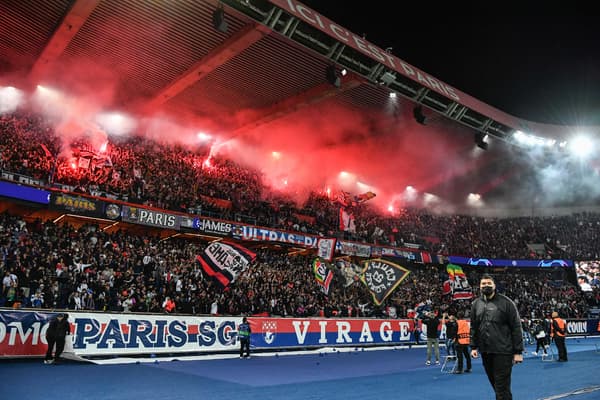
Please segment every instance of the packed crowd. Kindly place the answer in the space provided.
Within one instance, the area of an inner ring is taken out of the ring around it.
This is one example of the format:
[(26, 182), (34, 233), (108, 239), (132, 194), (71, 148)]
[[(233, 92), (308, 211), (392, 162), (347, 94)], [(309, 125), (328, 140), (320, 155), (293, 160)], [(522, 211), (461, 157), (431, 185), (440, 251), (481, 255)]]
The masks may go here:
[[(600, 215), (587, 213), (568, 216), (490, 219), (457, 215), (434, 215), (418, 210), (407, 211), (398, 216), (382, 215), (364, 202), (351, 205), (356, 222), (356, 232), (339, 232), (339, 203), (328, 194), (313, 192), (301, 206), (264, 184), (261, 173), (221, 157), (209, 157), (207, 147), (191, 149), (138, 137), (109, 139), (101, 151), (95, 150), (89, 137), (78, 138), (66, 150), (54, 129), (39, 116), (14, 114), (0, 117), (0, 169), (28, 176), (48, 185), (60, 185), (73, 191), (115, 198), (138, 204), (301, 232), (396, 246), (416, 245), (435, 253), (491, 258), (564, 258), (582, 260), (600, 260)], [(410, 316), (415, 308), (469, 308), (442, 295), (442, 283), (446, 278), (441, 266), (419, 266), (411, 275), (409, 281), (400, 286), (382, 307), (374, 307), (367, 291), (359, 282), (348, 287), (335, 283), (329, 296), (324, 296), (315, 285), (310, 266), (312, 255), (291, 256), (270, 250), (260, 250), (257, 262), (226, 290), (220, 290), (204, 277), (193, 257), (204, 249), (200, 243), (135, 236), (122, 231), (107, 234), (91, 224), (77, 229), (67, 225), (59, 226), (47, 221), (26, 222), (19, 217), (4, 214), (0, 221), (2, 244), (2, 305), (120, 311), (173, 312), (209, 314), (338, 315), (380, 316), (396, 312), (398, 316)], [(560, 308), (568, 316), (583, 316), (588, 308), (599, 304), (598, 284), (600, 273), (597, 269), (586, 273), (586, 281), (596, 283), (584, 293), (564, 280), (539, 272), (529, 276), (515, 270), (502, 275), (502, 283), (525, 315), (542, 316), (549, 310)], [(468, 278), (475, 282), (476, 274), (472, 273)]]
[(196, 149), (161, 143), (138, 137), (126, 138), (109, 138), (102, 152), (93, 152), (90, 138), (80, 138), (65, 149), (54, 129), (40, 117), (29, 115), (5, 115), (0, 118), (0, 168), (4, 171), (19, 173), (54, 185), (59, 184), (79, 192), (110, 197), (160, 208), (318, 235), (334, 235), (347, 239), (402, 247), (410, 243), (435, 253), (492, 258), (560, 258), (590, 260), (600, 259), (600, 214), (583, 214), (555, 217), (531, 217), (492, 219), (457, 215), (435, 215), (416, 210), (407, 211), (398, 216), (382, 215), (366, 203), (354, 204), (352, 208), (356, 223), (356, 232), (340, 232), (339, 219), (340, 204), (326, 193), (312, 192), (303, 205), (299, 205), (264, 184), (261, 173), (227, 159), (208, 156), (208, 148), (200, 146)]
[[(4, 213), (0, 215), (0, 236), (2, 291), (0, 306), (103, 311), (202, 314), (304, 316), (326, 316), (411, 317), (416, 313), (434, 309), (444, 312), (469, 311), (469, 300), (453, 301), (451, 296), (443, 293), (443, 282), (448, 278), (442, 265), (414, 265), (408, 279), (399, 286), (380, 307), (375, 306), (366, 287), (358, 280), (348, 285), (336, 274), (328, 297), (322, 293), (314, 278), (311, 266), (314, 255), (288, 255), (284, 250), (258, 249), (256, 262), (239, 276), (231, 285), (223, 289), (205, 277), (194, 257), (203, 251), (205, 244), (177, 239), (163, 240), (156, 237), (134, 235), (123, 231), (108, 233), (93, 225), (84, 225), (76, 229), (68, 224), (58, 225), (51, 221), (36, 220), (28, 223), (20, 217)], [(600, 305), (600, 292), (597, 288), (586, 298), (581, 290), (566, 279), (562, 271), (521, 271), (512, 270), (497, 274), (498, 288), (514, 298), (523, 316), (534, 319), (545, 316), (552, 310), (559, 310), (568, 317), (585, 317), (589, 307)], [(464, 269), (475, 292), (479, 275), (475, 270)]]

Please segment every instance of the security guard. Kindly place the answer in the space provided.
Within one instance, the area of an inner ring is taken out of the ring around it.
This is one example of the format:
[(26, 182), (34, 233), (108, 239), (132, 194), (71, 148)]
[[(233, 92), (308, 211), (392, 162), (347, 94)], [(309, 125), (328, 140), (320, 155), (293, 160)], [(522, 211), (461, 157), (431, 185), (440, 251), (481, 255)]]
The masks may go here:
[(551, 335), (557, 348), (558, 354), (558, 362), (568, 362), (565, 340), (566, 334), (566, 323), (564, 319), (560, 318), (558, 312), (554, 311), (552, 314)]
[(246, 317), (243, 317), (242, 323), (238, 327), (238, 336), (240, 340), (240, 358), (250, 358), (250, 341), (251, 329)]
[(472, 364), (471, 358), (469, 353), (470, 337), (470, 323), (464, 317), (464, 312), (460, 310), (457, 314), (458, 320), (457, 322), (458, 326), (457, 335), (457, 339), (455, 343), (458, 365), (457, 369), (454, 373), (461, 374), (463, 371), (463, 356), (465, 357), (467, 369), (463, 372), (469, 373), (471, 372)]

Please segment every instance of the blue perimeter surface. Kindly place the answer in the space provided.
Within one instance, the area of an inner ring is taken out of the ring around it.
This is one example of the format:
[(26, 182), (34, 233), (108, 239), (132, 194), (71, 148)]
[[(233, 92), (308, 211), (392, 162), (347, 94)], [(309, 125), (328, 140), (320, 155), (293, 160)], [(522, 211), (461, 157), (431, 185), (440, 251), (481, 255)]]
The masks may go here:
[[(406, 400), (438, 399), (462, 400), (466, 398), (493, 399), (494, 395), (483, 370), (480, 360), (473, 360), (473, 373), (458, 375), (442, 373), (439, 366), (425, 366), (425, 348), (403, 348), (395, 350), (361, 351), (279, 356), (255, 355), (250, 359), (228, 359), (193, 361), (175, 361), (151, 363), (99, 365), (86, 363), (68, 362), (57, 366), (45, 365), (39, 360), (13, 360), (0, 362), (0, 399), (42, 399), (53, 400), (86, 399), (177, 399), (206, 398), (212, 400), (237, 398), (250, 399), (329, 399), (363, 399), (399, 398)], [(512, 388), (514, 400), (565, 399), (587, 400), (600, 399), (600, 338), (568, 339), (569, 363), (545, 362), (530, 354), (533, 349), (530, 345), (524, 363), (514, 367)], [(588, 393), (578, 394), (572, 392), (588, 388)]]

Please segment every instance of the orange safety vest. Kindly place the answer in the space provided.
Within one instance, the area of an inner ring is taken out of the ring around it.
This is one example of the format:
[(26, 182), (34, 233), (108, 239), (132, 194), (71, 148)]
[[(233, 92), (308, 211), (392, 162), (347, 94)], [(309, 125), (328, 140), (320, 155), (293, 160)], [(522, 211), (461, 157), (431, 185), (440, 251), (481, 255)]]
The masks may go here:
[(554, 323), (551, 324), (551, 334), (553, 337), (555, 333), (557, 335), (555, 336), (565, 337), (566, 335), (566, 325), (565, 320), (559, 317), (553, 319), (553, 321), (555, 321), (562, 332), (563, 333), (554, 330)]
[(469, 321), (460, 319), (462, 320), (458, 320), (458, 329), (457, 333), (458, 343), (461, 345), (469, 345), (470, 343), (470, 325)]

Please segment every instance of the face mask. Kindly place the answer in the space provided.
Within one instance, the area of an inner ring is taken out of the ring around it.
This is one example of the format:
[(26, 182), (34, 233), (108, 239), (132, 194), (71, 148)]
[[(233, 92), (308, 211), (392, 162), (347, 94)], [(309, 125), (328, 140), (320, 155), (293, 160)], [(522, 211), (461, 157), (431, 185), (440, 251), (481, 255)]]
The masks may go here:
[(494, 288), (490, 286), (486, 286), (482, 288), (481, 287), (481, 291), (485, 296), (489, 296), (493, 294), (494, 290)]

